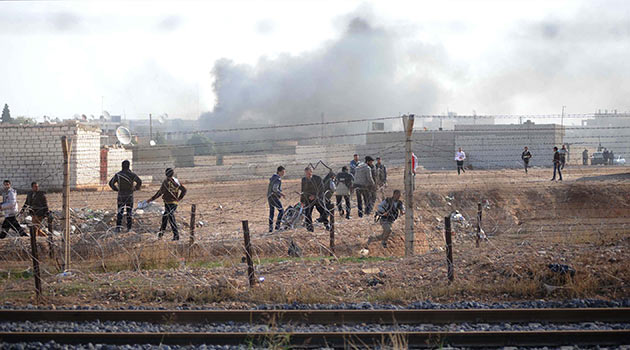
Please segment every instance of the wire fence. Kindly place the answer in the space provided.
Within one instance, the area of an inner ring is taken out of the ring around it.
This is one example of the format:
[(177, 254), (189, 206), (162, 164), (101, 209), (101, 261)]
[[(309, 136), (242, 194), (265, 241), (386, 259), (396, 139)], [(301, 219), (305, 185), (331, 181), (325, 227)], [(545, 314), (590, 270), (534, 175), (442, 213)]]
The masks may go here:
[[(418, 169), (414, 179), (415, 258), (401, 261), (404, 250), (403, 216), (393, 223), (393, 234), (384, 248), (379, 237), (383, 230), (372, 214), (358, 217), (356, 192), (351, 197), (351, 218), (340, 215), (334, 195), (326, 215), (334, 217), (334, 250), (331, 246), (331, 234), (324, 224), (316, 222), (314, 232), (307, 231), (300, 216), (293, 225), (278, 231), (269, 232), (267, 187), (269, 177), (278, 164), (299, 169), (322, 160), (336, 172), (350, 161), (348, 154), (324, 154), (314, 150), (292, 158), (273, 161), (254, 155), (253, 160), (262, 170), (241, 163), (214, 171), (214, 181), (203, 180), (217, 167), (212, 165), (175, 169), (177, 178), (189, 191), (175, 211), (180, 240), (172, 242), (170, 230), (161, 238), (157, 237), (165, 208), (156, 203), (140, 209), (136, 205), (157, 192), (160, 178), (134, 193), (133, 225), (129, 232), (116, 226), (116, 194), (104, 185), (96, 191), (71, 191), (70, 269), (64, 273), (61, 194), (49, 193), (48, 198), (53, 220), (43, 228), (47, 235), (38, 239), (43, 295), (51, 299), (69, 292), (67, 287), (87, 289), (93, 300), (135, 300), (124, 287), (112, 290), (111, 286), (150, 286), (152, 302), (169, 299), (163, 285), (191, 286), (203, 289), (226, 288), (237, 291), (247, 289), (247, 273), (242, 222), (248, 220), (255, 273), (261, 285), (270, 285), (286, 294), (285, 284), (300, 284), (301, 280), (315, 276), (333, 289), (322, 288), (320, 300), (339, 301), (341, 289), (350, 299), (361, 296), (365, 287), (356, 286), (348, 266), (358, 263), (372, 277), (371, 264), (381, 271), (388, 265), (392, 274), (396, 269), (428, 259), (435, 265), (417, 266), (426, 281), (445, 280), (445, 216), (452, 217), (455, 252), (457, 279), (471, 279), (466, 274), (488, 263), (488, 269), (522, 277), (531, 256), (540, 256), (539, 262), (566, 264), (572, 263), (568, 249), (594, 249), (598, 254), (610, 250), (605, 245), (626, 249), (630, 230), (630, 188), (624, 167), (565, 165), (562, 184), (550, 181), (552, 170), (548, 167), (534, 167), (525, 174), (519, 154), (497, 153), (494, 160), (497, 164), (513, 163), (513, 169), (467, 170), (458, 176), (453, 158), (450, 170), (431, 171)], [(32, 253), (29, 239), (10, 231), (8, 237), (0, 242), (0, 276), (4, 281), (2, 289), (6, 295), (30, 290), (23, 277), (32, 274)], [(380, 156), (388, 167), (388, 183), (375, 190), (375, 206), (396, 189), (403, 190), (403, 140), (398, 143), (377, 142), (363, 149), (362, 155)], [(284, 208), (298, 204), (301, 190), (299, 179), (303, 174), (295, 170), (283, 180)], [(440, 159), (439, 152), (451, 152), (455, 150), (424, 143), (431, 152), (421, 155), (423, 159)], [(468, 158), (473, 163), (479, 154), (495, 151), (497, 146), (480, 145)], [(319, 165), (313, 170), (322, 178), (329, 172), (328, 168)], [(478, 203), (483, 207), (481, 229), (477, 231)], [(82, 171), (99, 171), (100, 164), (83, 165)], [(385, 278), (376, 276), (367, 280), (378, 288)], [(279, 149), (265, 146), (253, 152), (265, 154)], [(391, 283), (394, 287), (414, 277), (407, 275)], [(541, 138), (535, 143), (550, 148), (556, 145)], [(534, 154), (547, 159), (545, 165), (551, 165), (553, 154)], [(606, 258), (622, 259), (624, 252), (616, 252)], [(231, 146), (271, 140), (231, 142)], [(511, 140), (520, 145), (526, 138), (516, 135)], [(18, 217), (28, 231), (29, 225), (25, 215)], [(461, 260), (476, 261), (476, 268), (465, 264)], [(624, 284), (628, 275), (614, 275)], [(62, 172), (61, 166), (51, 165), (53, 171)], [(328, 136), (335, 139), (349, 136), (345, 134)], [(596, 146), (591, 140), (585, 137), (585, 144)], [(483, 238), (480, 247), (475, 247), (478, 237)], [(194, 219), (190, 208), (193, 203), (196, 207)], [(614, 128), (622, 134), (626, 128)], [(163, 171), (157, 164), (152, 170)], [(251, 156), (252, 149), (242, 152)], [(194, 239), (189, 235), (194, 226)], [(350, 287), (341, 286), (346, 280)]]

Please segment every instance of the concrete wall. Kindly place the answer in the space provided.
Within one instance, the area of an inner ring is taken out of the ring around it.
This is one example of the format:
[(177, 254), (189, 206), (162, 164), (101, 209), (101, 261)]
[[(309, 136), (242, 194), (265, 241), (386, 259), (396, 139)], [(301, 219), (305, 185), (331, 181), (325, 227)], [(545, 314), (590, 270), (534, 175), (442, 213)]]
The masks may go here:
[(133, 151), (122, 148), (109, 148), (107, 151), (107, 182), (118, 172), (122, 169), (122, 162), (125, 160), (129, 160), (131, 164), (131, 169), (134, 170), (134, 165), (132, 161), (133, 155)]
[(76, 121), (69, 121), (64, 123), (54, 124), (41, 124), (33, 126), (9, 125), (0, 125), (0, 179), (10, 179), (16, 189), (25, 190), (30, 189), (30, 182), (37, 181), (44, 190), (57, 190), (63, 187), (63, 155), (61, 145), (61, 136), (66, 136), (72, 141), (71, 156), (70, 160), (71, 164), (71, 187), (82, 187), (95, 185), (99, 184), (100, 156), (100, 130), (81, 125)]

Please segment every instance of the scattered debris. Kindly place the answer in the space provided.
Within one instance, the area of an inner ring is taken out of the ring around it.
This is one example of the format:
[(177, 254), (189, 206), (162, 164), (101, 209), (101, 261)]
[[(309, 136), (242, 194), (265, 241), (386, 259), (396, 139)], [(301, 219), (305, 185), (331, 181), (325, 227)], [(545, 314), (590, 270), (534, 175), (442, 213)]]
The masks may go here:
[(576, 270), (570, 266), (563, 264), (551, 263), (553, 264), (548, 264), (548, 268), (553, 272), (558, 273), (562, 275), (569, 274), (570, 274), (572, 278), (575, 274)]
[(301, 257), (302, 255), (302, 249), (292, 240), (291, 239), (288, 250), (288, 255), (292, 257)]
[(369, 254), (369, 250), (365, 248), (364, 248), (360, 250), (359, 253), (362, 257), (367, 257)]

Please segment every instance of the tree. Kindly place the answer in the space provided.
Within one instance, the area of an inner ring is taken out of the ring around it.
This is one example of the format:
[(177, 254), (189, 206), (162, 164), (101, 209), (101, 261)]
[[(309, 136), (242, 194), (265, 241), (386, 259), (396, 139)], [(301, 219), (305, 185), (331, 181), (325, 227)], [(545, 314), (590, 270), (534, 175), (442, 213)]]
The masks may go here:
[(187, 141), (187, 145), (194, 147), (195, 151), (195, 155), (209, 155), (214, 154), (215, 150), (214, 142), (204, 135), (194, 135)]
[(158, 131), (156, 133), (154, 137), (154, 141), (159, 145), (164, 145), (167, 143), (166, 140), (165, 136)]
[(5, 103), (2, 113), (2, 123), (11, 123), (12, 121), (8, 104)]

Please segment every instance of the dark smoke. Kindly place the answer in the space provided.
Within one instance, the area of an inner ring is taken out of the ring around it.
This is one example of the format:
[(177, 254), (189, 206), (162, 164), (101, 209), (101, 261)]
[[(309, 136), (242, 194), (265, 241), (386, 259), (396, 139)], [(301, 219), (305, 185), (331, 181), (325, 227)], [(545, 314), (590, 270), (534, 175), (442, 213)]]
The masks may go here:
[[(297, 56), (285, 55), (273, 59), (261, 58), (255, 66), (234, 63), (228, 59), (222, 59), (216, 62), (213, 70), (215, 81), (213, 86), (218, 101), (214, 110), (200, 117), (205, 128), (220, 128), (242, 126), (284, 124), (319, 121), (323, 112), (326, 121), (391, 116), (409, 112), (421, 113), (433, 110), (440, 92), (440, 85), (428, 73), (442, 65), (433, 58), (442, 51), (432, 46), (418, 45), (402, 48), (396, 35), (386, 28), (376, 27), (361, 17), (355, 17), (349, 21), (340, 37), (318, 49)], [(408, 67), (409, 61), (414, 61), (416, 69), (406, 71), (400, 67)], [(303, 132), (319, 135), (321, 129), (317, 127)], [(364, 132), (366, 125), (356, 126), (344, 130), (359, 129)], [(345, 129), (334, 127), (337, 133)]]

